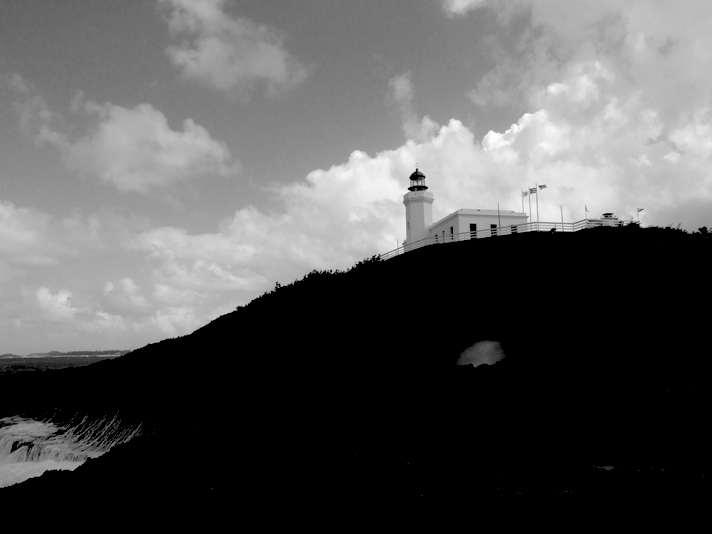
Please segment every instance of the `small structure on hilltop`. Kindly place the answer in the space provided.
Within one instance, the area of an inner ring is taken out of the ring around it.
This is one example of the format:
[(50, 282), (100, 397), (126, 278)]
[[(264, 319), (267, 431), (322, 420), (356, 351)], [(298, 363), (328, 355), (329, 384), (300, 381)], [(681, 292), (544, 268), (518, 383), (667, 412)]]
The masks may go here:
[(587, 228), (590, 228), (598, 226), (619, 226), (623, 224), (614, 214), (609, 212), (610, 213), (604, 213), (601, 218), (595, 219), (587, 219)]
[(434, 201), (433, 195), (425, 184), (425, 175), (416, 168), (415, 172), (411, 174), (409, 192), (402, 198), (406, 209), (406, 239), (403, 243), (404, 248), (407, 252), (415, 242), (428, 238), (434, 238), (439, 242), (454, 240), (456, 234), (469, 232), (472, 238), (477, 237), (475, 233), (479, 230), (489, 229), (491, 233), (486, 235), (497, 235), (500, 227), (507, 227), (510, 233), (516, 233), (518, 225), (527, 223), (528, 217), (526, 213), (508, 210), (460, 209), (433, 223), (432, 218), (432, 205)]

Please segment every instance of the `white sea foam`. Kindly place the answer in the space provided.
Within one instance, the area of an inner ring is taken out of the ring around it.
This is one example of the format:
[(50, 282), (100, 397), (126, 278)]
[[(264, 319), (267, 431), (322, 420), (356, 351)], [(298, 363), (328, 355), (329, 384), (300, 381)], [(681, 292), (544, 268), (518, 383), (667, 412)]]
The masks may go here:
[(13, 417), (0, 419), (0, 489), (40, 475), (48, 470), (73, 470), (81, 465), (89, 458), (99, 457), (115, 445), (126, 442), (141, 434), (141, 426), (124, 427), (119, 417), (115, 415), (97, 420), (76, 417), (68, 423), (61, 425), (53, 424), (52, 419), (41, 421), (19, 417)]

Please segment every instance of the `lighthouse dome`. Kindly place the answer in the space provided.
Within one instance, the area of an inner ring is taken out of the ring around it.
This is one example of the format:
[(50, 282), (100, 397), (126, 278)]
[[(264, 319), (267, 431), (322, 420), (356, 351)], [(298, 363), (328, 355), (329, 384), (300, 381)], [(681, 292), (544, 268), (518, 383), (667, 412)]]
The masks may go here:
[(412, 181), (418, 181), (422, 180), (426, 178), (424, 174), (416, 168), (415, 172), (411, 174), (409, 179)]

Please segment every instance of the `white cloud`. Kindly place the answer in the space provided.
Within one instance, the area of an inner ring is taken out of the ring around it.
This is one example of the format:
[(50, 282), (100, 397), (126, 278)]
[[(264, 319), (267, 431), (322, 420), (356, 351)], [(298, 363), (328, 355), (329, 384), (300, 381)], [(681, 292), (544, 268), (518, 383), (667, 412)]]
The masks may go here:
[(225, 0), (159, 0), (159, 5), (169, 10), (168, 24), (173, 36), (184, 38), (180, 45), (169, 46), (166, 51), (173, 64), (181, 68), (184, 76), (219, 90), (245, 95), (255, 82), (264, 82), (272, 95), (299, 84), (307, 77), (309, 69), (295, 60), (283, 46), (283, 38), (275, 29), (255, 23), (245, 18), (233, 16), (226, 12)]
[(101, 105), (91, 101), (84, 101), (81, 92), (72, 100), (71, 109), (76, 113), (81, 113), (93, 123), (85, 135), (73, 140), (64, 131), (65, 118), (50, 111), (40, 96), (27, 97), (25, 92), (15, 89), (26, 97), (19, 105), (15, 104), (24, 130), (41, 142), (48, 142), (60, 150), (69, 168), (85, 174), (96, 176), (120, 190), (144, 193), (206, 175), (232, 176), (239, 171), (240, 165), (234, 160), (225, 144), (211, 138), (207, 130), (190, 119), (186, 119), (179, 130), (170, 129), (166, 116), (148, 104), (142, 104), (130, 109), (108, 103)]
[(196, 291), (187, 289), (180, 289), (164, 284), (156, 283), (154, 286), (154, 290), (153, 294), (156, 300), (168, 304), (183, 304), (194, 303), (203, 299), (207, 295), (204, 293), (200, 293)]
[(122, 191), (148, 192), (151, 188), (160, 188), (201, 175), (212, 173), (228, 177), (236, 171), (236, 167), (232, 165), (230, 153), (224, 143), (213, 140), (206, 130), (189, 119), (184, 121), (182, 130), (175, 131), (169, 127), (165, 116), (148, 104), (142, 104), (133, 109), (129, 109), (107, 103), (102, 106), (88, 101), (84, 111), (98, 118), (98, 124), (92, 132), (74, 142), (66, 142), (61, 145), (69, 166), (78, 171), (98, 176)]
[(87, 216), (76, 213), (64, 218), (59, 218), (33, 208), (16, 206), (11, 202), (0, 200), (0, 285), (11, 280), (30, 279), (47, 267), (59, 269), (69, 260), (116, 249), (129, 236), (147, 227), (145, 221), (137, 218), (127, 218), (104, 211)]
[(171, 307), (164, 311), (157, 311), (154, 317), (151, 318), (153, 325), (159, 329), (165, 334), (173, 337), (181, 333), (187, 333), (201, 326), (201, 321), (197, 320), (191, 307)]
[(49, 321), (62, 323), (66, 333), (75, 333), (84, 331), (103, 332), (124, 332), (128, 330), (129, 326), (127, 322), (122, 316), (108, 313), (102, 310), (93, 310), (89, 308), (78, 308), (73, 305), (73, 293), (68, 290), (60, 290), (54, 295), (45, 287), (40, 287), (35, 294), (38, 305)]
[(398, 106), (401, 115), (402, 127), (407, 139), (412, 139), (418, 141), (423, 141), (434, 136), (437, 131), (439, 125), (426, 116), (419, 120), (413, 106), (412, 102), (414, 95), (411, 79), (411, 72), (408, 71), (403, 74), (393, 77), (389, 82), (389, 88), (388, 99)]
[(219, 291), (252, 290), (266, 285), (266, 278), (244, 266), (257, 249), (255, 245), (242, 242), (234, 236), (222, 233), (214, 234), (190, 235), (183, 229), (171, 228), (158, 228), (139, 234), (130, 244), (131, 248), (149, 252), (150, 257), (158, 261), (159, 265), (154, 272), (154, 281), (161, 287), (156, 291), (165, 300), (174, 300), (180, 298), (196, 297), (201, 290)]
[[(104, 344), (108, 339), (85, 337), (89, 334), (132, 332), (149, 332), (156, 329), (145, 316), (155, 310), (139, 292), (139, 287), (127, 278), (117, 283), (114, 292), (103, 299), (107, 309), (102, 308), (101, 295), (99, 301), (82, 289), (82, 307), (76, 304), (73, 283), (89, 265), (100, 265), (105, 258), (104, 254), (116, 251), (125, 236), (145, 227), (143, 222), (103, 213), (86, 217), (76, 214), (63, 218), (58, 218), (32, 208), (17, 207), (11, 203), (0, 200), (0, 352), (23, 353), (28, 345), (35, 345), (34, 351), (53, 350), (74, 339), (86, 339), (88, 349), (92, 343)], [(58, 276), (65, 280), (67, 286), (53, 294), (47, 284)], [(115, 306), (117, 294), (124, 302), (124, 306)], [(132, 323), (121, 315), (125, 314), (134, 317)], [(108, 284), (107, 290), (113, 289), (113, 284)]]
[(18, 208), (9, 202), (0, 202), (0, 258), (17, 263), (35, 265), (56, 263), (57, 259), (54, 255), (48, 254), (44, 247), (47, 242), (45, 236), (50, 218), (45, 214), (24, 208)]
[(42, 287), (37, 290), (36, 295), (38, 304), (42, 310), (46, 313), (49, 318), (59, 321), (73, 321), (79, 309), (72, 307), (72, 292), (65, 290), (58, 291), (56, 295), (52, 295), (47, 287)]
[(102, 311), (96, 311), (95, 313), (96, 317), (90, 322), (88, 322), (83, 325), (85, 329), (92, 331), (109, 332), (118, 332), (122, 333), (130, 330), (126, 320), (121, 316), (112, 314)]
[[(160, 303), (151, 304), (138, 294), (141, 290), (128, 277), (118, 283), (118, 286), (108, 282), (104, 291), (104, 303), (111, 309), (124, 311), (117, 313), (113, 313), (103, 308), (101, 304), (95, 304), (80, 308), (74, 305), (72, 292), (63, 288), (53, 295), (47, 287), (40, 287), (34, 294), (36, 304), (43, 313), (43, 318), (28, 313), (20, 319), (14, 327), (15, 331), (22, 329), (24, 321), (35, 328), (41, 328), (47, 338), (62, 338), (86, 334), (107, 335), (128, 335), (130, 340), (135, 343), (136, 336), (157, 336), (186, 334), (203, 324), (192, 306), (165, 306)], [(58, 323), (62, 325), (59, 331), (53, 325)], [(118, 295), (111, 294), (118, 291)]]
[(24, 134), (34, 138), (36, 143), (48, 142), (61, 145), (65, 137), (56, 130), (63, 128), (63, 117), (51, 111), (42, 97), (37, 94), (32, 84), (16, 73), (5, 73), (0, 76), (0, 88), (7, 88), (16, 97), (10, 104), (17, 114), (20, 126)]
[[(513, 42), (509, 32), (491, 47), (497, 52), (497, 66), (480, 80), (470, 96), (478, 105), (519, 103), (531, 107), (530, 98), (542, 88), (560, 80), (575, 65), (596, 62), (609, 72), (616, 81), (616, 90), (624, 95), (626, 91), (641, 90), (647, 103), (659, 112), (663, 120), (673, 122), (696, 110), (697, 106), (709, 99), (709, 88), (712, 83), (712, 36), (707, 30), (706, 22), (712, 15), (712, 4), (706, 0), (681, 0), (677, 2), (633, 2), (626, 0), (519, 0), (515, 1), (491, 0), (486, 5), (500, 15), (513, 9), (528, 15), (529, 24)], [(499, 18), (506, 23), (506, 17)]]
[(17, 207), (13, 203), (0, 200), (0, 262), (5, 263), (8, 267), (12, 265), (21, 267), (55, 265), (64, 257), (77, 256), (83, 248), (99, 245), (96, 220), (86, 220), (76, 217), (59, 222), (49, 215), (34, 209)]
[(711, 223), (703, 210), (712, 208), (712, 38), (706, 23), (712, 16), (712, 4), (704, 0), (685, 0), (673, 3), (614, 0), (518, 0), (514, 2), (491, 0), (485, 4), (497, 14), (501, 23), (508, 24), (514, 10), (527, 16), (518, 20), (528, 22), (514, 41), (511, 31), (496, 33), (503, 36), (493, 47), (497, 66), (479, 81), (469, 96), (478, 106), (517, 106), (528, 111), (507, 133), (491, 133), (483, 139), (483, 147), (496, 148), (500, 161), (508, 161), (516, 173), (549, 186), (539, 200), (540, 208), (555, 200), (550, 182), (556, 181), (569, 196), (560, 199), (564, 205), (586, 198), (589, 208), (601, 205), (600, 211), (617, 211), (627, 218), (636, 205), (647, 208), (641, 215), (644, 223), (665, 225), (675, 221), (692, 230)]
[(127, 277), (121, 280), (116, 284), (109, 282), (105, 286), (103, 294), (103, 301), (106, 308), (110, 310), (131, 314), (138, 314), (153, 307), (151, 305), (141, 293), (141, 289), (132, 279)]
[(469, 11), (477, 8), (484, 4), (486, 0), (437, 0), (442, 3), (443, 7), (448, 14), (452, 16), (457, 15), (463, 15)]

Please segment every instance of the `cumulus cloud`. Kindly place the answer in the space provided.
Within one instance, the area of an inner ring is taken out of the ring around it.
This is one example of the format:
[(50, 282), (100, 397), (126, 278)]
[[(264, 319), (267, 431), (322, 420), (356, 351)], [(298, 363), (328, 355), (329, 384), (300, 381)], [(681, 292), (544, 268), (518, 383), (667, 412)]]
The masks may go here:
[(130, 278), (128, 277), (121, 280), (116, 284), (107, 281), (103, 294), (107, 308), (124, 312), (133, 313), (148, 309), (151, 305), (141, 293), (141, 288)]
[[(165, 334), (165, 322), (169, 320), (174, 332), (187, 334), (194, 324), (186, 320), (171, 319), (175, 307), (183, 307), (179, 317), (204, 317), (192, 308), (189, 315), (186, 305), (200, 304), (204, 294), (193, 291), (157, 287), (152, 296), (145, 294), (140, 286), (130, 277), (108, 282), (94, 296), (85, 289), (81, 291), (81, 305), (76, 304), (74, 288), (62, 288), (54, 292), (43, 282), (49, 266), (53, 273), (61, 273), (66, 261), (93, 253), (98, 255), (97, 260), (110, 249), (115, 251), (127, 237), (145, 228), (145, 223), (107, 214), (84, 217), (76, 214), (60, 219), (34, 209), (17, 207), (12, 203), (0, 201), (0, 346), (0, 350), (13, 352), (10, 347), (27, 346), (29, 336), (48, 344), (35, 350), (51, 350), (60, 348), (69, 340), (84, 339), (87, 348), (96, 347), (112, 348), (108, 342), (126, 343), (126, 338), (106, 337), (101, 336), (139, 335), (148, 341)], [(215, 304), (209, 301), (205, 314), (211, 315)], [(156, 313), (169, 318), (157, 322)]]
[(147, 193), (150, 189), (165, 187), (197, 176), (212, 173), (224, 176), (232, 175), (237, 169), (231, 161), (230, 153), (225, 144), (212, 139), (206, 129), (196, 124), (190, 119), (186, 119), (181, 130), (173, 130), (169, 127), (165, 116), (148, 104), (141, 104), (132, 110), (108, 103), (103, 105), (87, 102), (84, 110), (98, 119), (97, 127), (87, 135), (73, 142), (66, 142), (61, 147), (71, 168), (100, 177), (120, 190)]
[(152, 323), (165, 334), (173, 337), (181, 333), (189, 332), (201, 326), (201, 322), (195, 316), (193, 309), (189, 307), (171, 307), (164, 311), (158, 310), (153, 318), (151, 318)]
[[(36, 304), (42, 312), (44, 319), (50, 323), (44, 326), (44, 330), (53, 331), (52, 323), (61, 323), (63, 330), (58, 337), (75, 336), (85, 334), (109, 335), (130, 334), (134, 336), (143, 334), (151, 336), (180, 335), (187, 334), (203, 324), (194, 307), (170, 305), (163, 303), (148, 302), (140, 293), (140, 288), (129, 278), (124, 278), (116, 285), (110, 282), (105, 286), (103, 302), (80, 307), (74, 305), (73, 292), (63, 289), (54, 294), (46, 287), (39, 287), (34, 295)], [(28, 316), (29, 323), (35, 325), (42, 324), (36, 317)], [(22, 329), (22, 325), (18, 324), (16, 329)]]
[(220, 292), (227, 288), (243, 287), (244, 283), (230, 275), (230, 267), (200, 260), (202, 252), (198, 247), (187, 266), (166, 266), (166, 280), (182, 285), (198, 287), (200, 291), (160, 283), (160, 277), (156, 278), (152, 292), (146, 292), (130, 276), (107, 282), (94, 294), (85, 288), (80, 292), (82, 305), (76, 304), (74, 287), (51, 291), (44, 280), (49, 266), (56, 273), (61, 273), (66, 260), (95, 253), (99, 262), (103, 254), (120, 246), (145, 230), (145, 222), (105, 214), (83, 217), (77, 214), (61, 219), (33, 209), (16, 207), (13, 203), (0, 201), (0, 346), (0, 350), (8, 351), (11, 346), (27, 346), (27, 337), (41, 331), (42, 342), (49, 344), (35, 350), (51, 350), (60, 348), (69, 340), (85, 339), (87, 347), (106, 347), (108, 342), (126, 343), (127, 338), (101, 337), (127, 335), (133, 340), (155, 341), (156, 337), (189, 333), (195, 327), (215, 318), (216, 307), (227, 311), (225, 302), (230, 302), (229, 310), (245, 300), (223, 297)]
[(508, 104), (517, 100), (528, 104), (537, 90), (561, 79), (573, 65), (598, 61), (616, 77), (619, 92), (644, 90), (643, 98), (668, 120), (676, 120), (681, 114), (694, 112), (694, 108), (709, 98), (709, 87), (712, 80), (712, 55), (709, 51), (712, 44), (712, 37), (706, 30), (705, 22), (712, 14), (712, 4), (703, 0), (683, 0), (674, 3), (656, 2), (631, 2), (623, 0), (582, 0), (574, 3), (564, 0), (518, 0), (512, 3), (501, 0), (491, 0), (486, 4), (498, 14), (514, 7), (527, 18), (529, 23), (513, 44), (504, 38), (497, 42), (498, 66), (482, 79), (470, 97), (481, 106), (491, 103)]
[(72, 292), (65, 290), (60, 290), (54, 296), (50, 293), (49, 289), (45, 287), (40, 287), (36, 293), (37, 301), (40, 308), (46, 313), (49, 318), (59, 321), (66, 321), (70, 322), (74, 320), (76, 315), (79, 310), (72, 306)]
[(168, 187), (176, 183), (207, 175), (231, 176), (239, 171), (240, 165), (232, 157), (226, 145), (213, 139), (206, 129), (187, 118), (179, 130), (170, 129), (166, 116), (148, 104), (141, 104), (131, 109), (109, 103), (101, 104), (85, 100), (80, 92), (72, 101), (71, 110), (89, 120), (91, 125), (83, 136), (73, 139), (65, 132), (67, 119), (51, 111), (40, 96), (33, 96), (28, 84), (15, 74), (13, 89), (25, 97), (21, 103), (16, 103), (23, 129), (39, 141), (52, 144), (60, 150), (68, 167), (81, 173), (95, 176), (123, 191), (146, 193), (152, 190)]
[(195, 80), (207, 86), (234, 94), (245, 95), (255, 83), (261, 82), (266, 84), (269, 93), (276, 94), (297, 85), (307, 77), (309, 69), (292, 57), (284, 47), (282, 35), (275, 29), (265, 25), (257, 24), (245, 18), (232, 16), (227, 12), (224, 0), (159, 0), (159, 5), (165, 9), (171, 34), (176, 38), (182, 38), (180, 45), (171, 45), (165, 51), (174, 65), (180, 68), (184, 77)]
[(203, 300), (206, 295), (205, 293), (201, 293), (194, 290), (176, 288), (169, 285), (159, 283), (155, 283), (153, 295), (156, 300), (163, 303), (176, 305), (181, 304), (194, 303)]
[(412, 103), (414, 95), (411, 79), (411, 72), (408, 71), (403, 74), (393, 77), (389, 82), (389, 86), (388, 99), (399, 108), (404, 133), (407, 139), (412, 139), (418, 141), (423, 141), (433, 136), (439, 127), (439, 125), (426, 116), (419, 120)]
[[(125, 217), (104, 211), (86, 216), (78, 213), (62, 218), (54, 216), (34, 208), (16, 206), (12, 202), (0, 200), (0, 293), (4, 284), (30, 279), (48, 267), (59, 269), (68, 261), (116, 249), (138, 232), (146, 229), (147, 221), (136, 217)], [(10, 294), (15, 290), (14, 286), (6, 285)]]
[(234, 236), (222, 233), (212, 234), (191, 235), (183, 229), (166, 227), (154, 229), (140, 234), (133, 239), (129, 245), (133, 249), (148, 251), (150, 257), (158, 261), (158, 266), (154, 272), (154, 280), (159, 286), (156, 291), (163, 300), (173, 301), (179, 298), (197, 297), (201, 290), (219, 291), (252, 290), (266, 285), (266, 278), (250, 270), (245, 264), (256, 249), (255, 245), (242, 242)]
[[(52, 246), (46, 236), (51, 218), (46, 214), (25, 208), (17, 208), (13, 203), (0, 201), (0, 258), (7, 262), (29, 265), (42, 265), (53, 264), (58, 261), (56, 256), (46, 249), (45, 245)], [(54, 251), (59, 252), (56, 247)]]
[(91, 307), (80, 308), (73, 306), (73, 293), (68, 290), (59, 290), (54, 296), (47, 287), (40, 287), (35, 294), (38, 306), (43, 311), (46, 318), (53, 322), (64, 323), (63, 329), (69, 327), (72, 332), (91, 331), (108, 332), (117, 331), (122, 332), (127, 330), (128, 326), (126, 320), (119, 315), (111, 314), (99, 309), (91, 309)]
[(69, 217), (63, 220), (58, 220), (50, 215), (32, 208), (17, 207), (12, 202), (0, 200), (0, 263), (5, 263), (8, 274), (13, 266), (20, 267), (56, 265), (62, 258), (80, 255), (83, 249), (100, 246), (99, 236), (101, 224), (96, 217), (83, 218), (78, 216)]
[[(159, 332), (145, 316), (155, 310), (155, 306), (149, 306), (138, 292), (140, 288), (127, 278), (106, 288), (113, 290), (104, 300), (90, 297), (83, 291), (82, 306), (76, 305), (74, 287), (63, 288), (54, 293), (47, 286), (47, 275), (60, 276), (64, 279), (73, 278), (66, 271), (84, 268), (90, 261), (82, 261), (83, 267), (68, 263), (82, 257), (88, 258), (93, 254), (100, 263), (102, 254), (110, 250), (116, 251), (127, 234), (134, 234), (145, 225), (134, 220), (103, 213), (87, 216), (75, 214), (62, 219), (32, 208), (18, 207), (11, 203), (0, 200), (0, 351), (15, 352), (11, 347), (26, 347), (30, 344), (43, 342), (48, 345), (35, 347), (36, 351), (59, 349), (69, 339), (84, 339), (87, 335), (119, 334), (123, 332)], [(96, 342), (105, 347), (107, 339), (86, 337), (88, 343)], [(130, 316), (134, 321), (127, 320), (122, 315)]]
[(486, 0), (439, 0), (442, 4), (443, 8), (450, 16), (462, 15), (481, 6)]
[(141, 329), (134, 326), (136, 325), (129, 325), (123, 316), (115, 315), (102, 311), (95, 311), (94, 317), (90, 320), (80, 325), (81, 328), (86, 330), (107, 333), (120, 333), (127, 332), (133, 326), (134, 331)]
[[(606, 211), (620, 210), (624, 216), (634, 212), (634, 204), (646, 206), (643, 219), (656, 224), (680, 222), (691, 230), (710, 223), (703, 211), (712, 199), (711, 149), (712, 135), (712, 37), (704, 22), (712, 16), (712, 3), (696, 0), (666, 3), (585, 0), (573, 3), (565, 0), (519, 0), (514, 3), (492, 0), (486, 4), (500, 14), (513, 6), (526, 17), (528, 23), (514, 44), (502, 41), (498, 47), (498, 65), (480, 80), (469, 96), (478, 106), (518, 104), (529, 110), (510, 131), (500, 134), (491, 132), (483, 140), (483, 146), (510, 146), (509, 158), (540, 183), (555, 180), (569, 191), (576, 190)], [(560, 200), (573, 200), (568, 194)]]

